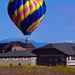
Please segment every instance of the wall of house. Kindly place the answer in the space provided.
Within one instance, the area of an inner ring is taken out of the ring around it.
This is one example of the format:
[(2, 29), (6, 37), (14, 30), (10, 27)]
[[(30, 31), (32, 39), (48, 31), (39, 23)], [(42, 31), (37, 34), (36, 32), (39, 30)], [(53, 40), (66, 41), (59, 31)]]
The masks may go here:
[(70, 56), (66, 58), (66, 65), (70, 66), (74, 66), (75, 64), (75, 57), (71, 56)]
[(15, 66), (16, 64), (16, 66), (20, 64), (21, 65), (29, 64), (32, 65), (36, 65), (36, 57), (32, 57), (28, 58), (0, 58), (0, 66), (7, 66), (11, 65)]
[(28, 49), (18, 46), (14, 46), (13, 48), (12, 46), (12, 51), (16, 50), (19, 51), (26, 51)]
[(55, 65), (65, 65), (66, 63), (66, 58), (65, 57), (60, 55), (61, 56), (56, 55), (50, 56), (52, 55), (40, 55), (42, 56), (38, 56), (37, 59), (37, 64), (40, 65), (48, 65), (46, 66)]
[(46, 66), (51, 65), (65, 65), (66, 63), (66, 55), (58, 50), (54, 48), (45, 48), (43, 49), (38, 49), (33, 51), (33, 53), (37, 55), (37, 64), (40, 65), (48, 65)]

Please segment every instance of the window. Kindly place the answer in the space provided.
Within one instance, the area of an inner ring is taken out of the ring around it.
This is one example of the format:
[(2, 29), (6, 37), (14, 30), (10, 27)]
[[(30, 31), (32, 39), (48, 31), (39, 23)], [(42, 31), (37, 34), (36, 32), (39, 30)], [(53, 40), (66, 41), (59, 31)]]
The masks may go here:
[(71, 57), (71, 60), (75, 60), (75, 57)]

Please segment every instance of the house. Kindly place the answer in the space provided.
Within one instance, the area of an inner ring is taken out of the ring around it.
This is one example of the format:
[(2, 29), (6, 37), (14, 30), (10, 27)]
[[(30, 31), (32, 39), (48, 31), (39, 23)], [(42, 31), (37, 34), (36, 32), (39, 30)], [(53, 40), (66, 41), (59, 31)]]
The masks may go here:
[(26, 44), (19, 42), (12, 42), (8, 44), (2, 44), (0, 47), (3, 47), (0, 53), (0, 64), (4, 64), (11, 65), (9, 64), (17, 65), (21, 64), (20, 65), (28, 64), (37, 65), (35, 64), (40, 65), (48, 65), (46, 66), (53, 65), (72, 65), (70, 66), (75, 65), (75, 43), (50, 43), (42, 47), (38, 48), (35, 47), (35, 45), (34, 47), (32, 43), (28, 43)]
[(31, 52), (37, 55), (37, 64), (40, 65), (48, 65), (46, 66), (53, 65), (75, 65), (75, 44), (71, 43), (55, 43), (51, 44), (47, 44), (46, 46), (32, 50), (34, 51)]
[(5, 43), (1, 43), (0, 46), (0, 66), (3, 65), (12, 65), (10, 64), (15, 65), (24, 65), (25, 64), (36, 65), (36, 60), (37, 58), (35, 54), (30, 52), (31, 50), (35, 48), (33, 44), (32, 43), (28, 43), (27, 44), (25, 43), (24, 43), (17, 41), (15, 42)]
[(0, 53), (0, 66), (15, 66), (19, 65), (19, 66), (27, 64), (32, 65), (36, 65), (36, 59), (37, 59), (36, 55), (28, 51), (23, 51), (19, 50), (21, 51), (11, 51), (4, 53)]
[(17, 43), (13, 43), (11, 47), (11, 50), (17, 50), (17, 51), (21, 50), (25, 51), (26, 50), (32, 50), (36, 48), (31, 42), (26, 44), (21, 42), (15, 42)]
[(7, 43), (0, 43), (0, 53), (4, 52), (2, 51), (5, 50), (5, 45), (6, 47)]
[(17, 42), (13, 42), (0, 44), (0, 53), (5, 52), (14, 51), (15, 50), (20, 51), (20, 50), (24, 51), (28, 50), (32, 50), (36, 48), (31, 42), (27, 43), (27, 44), (22, 42), (16, 41)]

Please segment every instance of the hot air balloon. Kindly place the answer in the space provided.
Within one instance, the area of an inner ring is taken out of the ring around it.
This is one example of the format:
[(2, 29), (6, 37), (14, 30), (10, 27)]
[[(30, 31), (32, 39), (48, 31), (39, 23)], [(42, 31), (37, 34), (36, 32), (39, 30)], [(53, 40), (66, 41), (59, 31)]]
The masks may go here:
[(8, 7), (8, 13), (10, 17), (17, 27), (22, 31), (24, 35), (30, 35), (34, 29), (35, 29), (39, 26), (40, 22), (44, 19), (46, 10), (46, 6), (44, 0), (9, 0)]

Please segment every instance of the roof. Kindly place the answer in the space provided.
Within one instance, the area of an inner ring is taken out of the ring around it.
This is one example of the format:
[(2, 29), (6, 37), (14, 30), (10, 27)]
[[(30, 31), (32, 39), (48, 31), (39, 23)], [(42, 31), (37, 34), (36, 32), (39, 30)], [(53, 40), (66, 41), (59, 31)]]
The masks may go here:
[[(13, 47), (16, 47), (14, 46), (18, 47), (22, 47), (28, 50), (31, 50), (37, 48), (30, 42), (26, 43), (20, 42), (16, 42), (18, 41), (14, 42), (6, 43), (1, 44), (3, 43), (0, 43), (0, 50), (8, 50), (9, 49), (11, 51)], [(21, 50), (22, 50), (22, 49), (21, 48)]]
[(31, 48), (35, 48), (35, 46), (30, 42), (26, 43), (20, 42), (10, 42), (8, 45), (16, 46), (14, 45), (18, 46), (16, 45), (21, 46), (26, 48), (30, 47)]
[(14, 46), (20, 46), (24, 48), (31, 48), (32, 49), (36, 47), (30, 42), (28, 43), (16, 42), (11, 43), (7, 44), (11, 46), (12, 44), (12, 48)]
[(3, 48), (8, 44), (6, 43), (1, 44), (0, 42), (0, 50), (1, 50), (5, 49)]
[[(75, 55), (75, 49), (74, 51), (73, 47), (71, 43), (60, 43), (56, 44), (53, 44), (53, 47), (64, 53), (68, 55)], [(75, 48), (75, 44), (73, 44), (74, 46)]]
[(9, 57), (35, 57), (36, 55), (28, 51), (9, 51), (11, 52), (4, 53), (0, 53), (0, 57), (3, 57), (1, 58), (6, 57), (7, 59), (7, 57), (11, 58)]
[(50, 43), (40, 48), (45, 48), (43, 49), (48, 48), (55, 48), (60, 51), (67, 55), (74, 55), (75, 57), (75, 43)]

